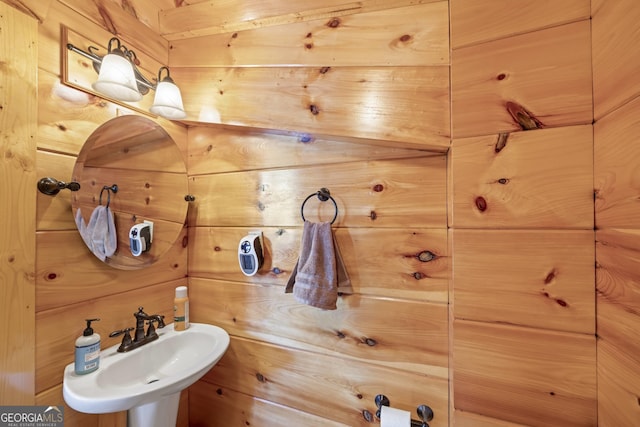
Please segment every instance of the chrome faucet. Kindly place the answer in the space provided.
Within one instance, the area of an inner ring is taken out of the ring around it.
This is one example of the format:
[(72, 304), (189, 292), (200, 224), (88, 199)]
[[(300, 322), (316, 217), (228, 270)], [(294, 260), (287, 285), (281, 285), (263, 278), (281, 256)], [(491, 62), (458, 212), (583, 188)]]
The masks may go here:
[[(164, 317), (165, 316), (156, 314), (152, 315), (148, 315), (143, 311), (143, 307), (139, 307), (138, 312), (133, 314), (136, 319), (136, 326), (114, 331), (109, 334), (109, 337), (115, 337), (123, 335), (122, 343), (117, 350), (119, 352), (126, 352), (142, 346), (152, 341), (156, 340), (158, 336), (154, 322), (157, 322), (157, 328), (165, 328)], [(147, 321), (148, 328), (145, 333), (145, 321)], [(135, 330), (133, 339), (131, 336), (130, 332)]]

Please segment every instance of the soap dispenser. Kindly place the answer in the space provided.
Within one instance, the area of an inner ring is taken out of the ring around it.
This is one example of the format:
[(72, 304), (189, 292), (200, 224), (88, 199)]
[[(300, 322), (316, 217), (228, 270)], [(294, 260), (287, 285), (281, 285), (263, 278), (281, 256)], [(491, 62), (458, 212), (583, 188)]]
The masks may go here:
[(100, 335), (94, 332), (93, 328), (91, 326), (91, 322), (98, 321), (101, 319), (95, 318), (93, 319), (86, 319), (87, 324), (82, 336), (78, 337), (75, 343), (75, 373), (79, 375), (87, 374), (95, 371), (99, 368), (100, 352)]

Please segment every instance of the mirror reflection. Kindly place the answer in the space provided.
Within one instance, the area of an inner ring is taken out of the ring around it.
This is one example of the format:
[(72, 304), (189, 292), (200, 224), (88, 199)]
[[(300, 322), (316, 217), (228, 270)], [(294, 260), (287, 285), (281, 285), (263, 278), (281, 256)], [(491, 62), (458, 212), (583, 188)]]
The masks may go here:
[(113, 267), (123, 269), (134, 269), (143, 268), (154, 263), (174, 245), (184, 227), (188, 206), (185, 197), (188, 192), (188, 181), (183, 156), (175, 142), (163, 128), (151, 120), (140, 116), (128, 115), (115, 118), (103, 124), (90, 135), (79, 154), (73, 172), (73, 180), (81, 183), (81, 190), (72, 193), (72, 210), (79, 231), (90, 251), (97, 257)]

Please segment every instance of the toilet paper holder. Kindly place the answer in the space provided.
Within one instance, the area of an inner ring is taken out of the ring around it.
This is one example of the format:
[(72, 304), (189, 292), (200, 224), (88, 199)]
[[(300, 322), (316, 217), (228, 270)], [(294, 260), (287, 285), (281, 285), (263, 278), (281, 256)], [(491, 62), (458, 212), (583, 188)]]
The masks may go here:
[[(420, 420), (411, 419), (411, 427), (429, 427), (428, 421), (433, 420), (434, 414), (433, 410), (428, 406), (423, 404), (418, 406), (416, 411), (418, 416)], [(380, 394), (375, 397), (375, 404), (378, 409), (376, 412), (376, 417), (380, 419), (381, 409), (382, 406), (390, 406), (390, 400), (384, 395)]]

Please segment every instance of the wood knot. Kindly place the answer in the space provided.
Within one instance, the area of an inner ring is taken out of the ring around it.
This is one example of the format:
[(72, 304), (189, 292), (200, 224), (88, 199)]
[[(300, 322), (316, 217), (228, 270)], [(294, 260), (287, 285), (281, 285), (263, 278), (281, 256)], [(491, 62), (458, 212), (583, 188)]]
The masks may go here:
[(309, 50), (313, 48), (314, 47), (313, 43), (306, 43), (305, 46), (305, 48)]
[(182, 243), (181, 244), (183, 248), (186, 248), (188, 245), (188, 236), (185, 235), (182, 240)]
[(341, 22), (339, 18), (332, 18), (326, 25), (331, 28), (336, 28), (340, 26)]
[(327, 66), (323, 67), (319, 70), (320, 74), (326, 74), (329, 70), (330, 72), (331, 67)]
[(436, 255), (430, 251), (426, 250), (421, 252), (417, 255), (418, 260), (422, 262), (429, 262), (435, 259)]
[(506, 105), (507, 110), (515, 122), (520, 126), (522, 130), (527, 130), (540, 129), (544, 127), (542, 123), (530, 112), (520, 105), (514, 102), (507, 102)]
[(363, 417), (366, 421), (370, 423), (374, 421), (374, 419), (373, 414), (369, 411), (365, 409), (362, 412)]
[(475, 199), (475, 204), (477, 208), (480, 212), (482, 212), (486, 211), (487, 207), (487, 203), (485, 199), (482, 197), (480, 196)]
[(400, 41), (405, 43), (411, 40), (412, 38), (412, 36), (407, 34), (400, 36)]
[(506, 74), (504, 73), (499, 74), (496, 78), (496, 79), (500, 81), (501, 81), (505, 79), (506, 78)]
[(384, 186), (381, 184), (377, 184), (373, 187), (373, 191), (376, 192), (382, 192), (384, 190)]
[(506, 147), (508, 138), (509, 138), (509, 133), (499, 133), (497, 141), (495, 145), (495, 152), (498, 153), (503, 149)]
[(372, 347), (377, 345), (377, 341), (371, 338), (365, 337), (363, 340), (364, 343), (371, 347)]
[(425, 276), (420, 272), (415, 272), (411, 275), (415, 278), (413, 279), (419, 280), (423, 279)]
[(369, 217), (370, 215), (370, 219), (373, 221), (377, 219), (377, 215), (375, 211), (371, 211)]
[(310, 112), (314, 115), (318, 115), (320, 111), (318, 107), (316, 105), (312, 104), (309, 107)]
[(260, 373), (258, 373), (260, 372), (256, 373), (256, 377), (258, 381), (262, 383), (266, 383), (267, 381), (265, 377)]

